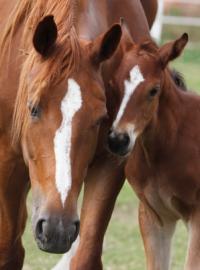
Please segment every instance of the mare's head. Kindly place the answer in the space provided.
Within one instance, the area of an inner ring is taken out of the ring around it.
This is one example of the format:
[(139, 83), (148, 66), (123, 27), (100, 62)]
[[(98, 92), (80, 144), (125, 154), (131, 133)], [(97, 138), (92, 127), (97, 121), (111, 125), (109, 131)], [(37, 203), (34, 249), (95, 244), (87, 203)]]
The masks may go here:
[(115, 87), (117, 87), (121, 97), (121, 103), (111, 130), (109, 136), (108, 141), (109, 149), (114, 153), (121, 156), (125, 156), (131, 152), (137, 139), (152, 122), (155, 121), (157, 116), (159, 103), (162, 96), (164, 82), (169, 76), (165, 77), (167, 71), (166, 67), (170, 61), (178, 57), (184, 48), (188, 40), (187, 34), (183, 34), (180, 38), (163, 46), (159, 50), (152, 40), (141, 44), (134, 44), (130, 39), (126, 40), (126, 52), (123, 59), (114, 82)]
[(39, 247), (44, 251), (56, 253), (63, 253), (69, 250), (79, 232), (79, 219), (77, 213), (77, 200), (87, 169), (91, 162), (95, 151), (99, 128), (100, 124), (107, 115), (106, 109), (105, 94), (100, 72), (101, 63), (111, 57), (117, 47), (121, 37), (121, 27), (117, 24), (104, 34), (98, 37), (93, 42), (79, 40), (76, 35), (75, 29), (71, 29), (70, 33), (64, 38), (60, 38), (57, 26), (52, 16), (47, 16), (37, 25), (34, 35), (31, 51), (24, 64), (15, 109), (14, 126), (13, 131), (15, 136), (20, 136), (24, 159), (29, 169), (33, 198), (33, 216), (32, 220), (35, 237)]

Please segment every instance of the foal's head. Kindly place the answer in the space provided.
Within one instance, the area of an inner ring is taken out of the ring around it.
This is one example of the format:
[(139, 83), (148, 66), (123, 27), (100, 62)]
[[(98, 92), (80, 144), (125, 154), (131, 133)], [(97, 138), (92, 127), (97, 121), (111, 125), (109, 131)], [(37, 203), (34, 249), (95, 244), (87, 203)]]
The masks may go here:
[(134, 44), (129, 40), (126, 47), (126, 52), (115, 79), (114, 85), (119, 88), (121, 96), (121, 103), (111, 130), (109, 136), (108, 142), (110, 150), (116, 154), (123, 156), (125, 156), (130, 153), (134, 146), (137, 139), (144, 131), (157, 117), (159, 102), (162, 95), (164, 82), (166, 78), (165, 74), (168, 63), (179, 56), (184, 48), (188, 40), (187, 34), (183, 34), (181, 38), (167, 44), (158, 49), (156, 45), (151, 40), (142, 44)]
[(100, 66), (101, 62), (111, 57), (117, 47), (121, 37), (121, 30), (120, 25), (116, 24), (109, 31), (92, 42), (78, 40), (74, 29), (63, 43), (58, 36), (57, 27), (52, 16), (47, 16), (37, 26), (33, 39), (33, 49), (25, 63), (23, 68), (20, 87), (15, 108), (14, 133), (18, 137), (20, 132), (22, 148), (25, 161), (29, 169), (33, 196), (33, 228), (36, 240), (41, 249), (49, 252), (60, 253), (67, 252), (79, 233), (79, 220), (77, 214), (77, 199), (86, 173), (94, 154), (100, 125), (107, 113), (103, 84), (100, 74)]

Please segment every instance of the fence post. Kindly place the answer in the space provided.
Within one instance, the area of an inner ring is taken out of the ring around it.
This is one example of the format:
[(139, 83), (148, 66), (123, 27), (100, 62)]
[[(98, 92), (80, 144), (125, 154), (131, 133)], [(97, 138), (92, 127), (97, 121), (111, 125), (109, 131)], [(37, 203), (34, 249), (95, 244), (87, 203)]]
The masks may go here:
[(163, 21), (164, 11), (164, 0), (158, 0), (158, 10), (157, 14), (156, 19), (152, 28), (151, 33), (152, 36), (158, 44), (159, 43), (161, 42), (162, 34)]

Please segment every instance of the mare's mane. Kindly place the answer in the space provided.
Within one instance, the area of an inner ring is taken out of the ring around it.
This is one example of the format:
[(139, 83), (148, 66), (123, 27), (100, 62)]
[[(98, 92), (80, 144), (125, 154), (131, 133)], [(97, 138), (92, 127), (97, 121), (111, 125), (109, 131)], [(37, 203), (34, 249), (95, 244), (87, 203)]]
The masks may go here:
[[(30, 100), (31, 105), (33, 106), (37, 105), (43, 92), (50, 86), (58, 84), (63, 79), (69, 77), (72, 72), (79, 66), (80, 52), (80, 46), (75, 27), (76, 13), (76, 0), (19, 0), (11, 13), (0, 42), (1, 57), (0, 62), (9, 50), (11, 43), (20, 27), (23, 26), (23, 33), (21, 43), (22, 51), (25, 51), (20, 76), (19, 86), (15, 103), (15, 107), (13, 117), (13, 124), (12, 133), (13, 141), (16, 142), (20, 139), (22, 133), (27, 127), (29, 118), (27, 104)], [(33, 47), (32, 42), (33, 34), (39, 22), (47, 15), (53, 15), (58, 29), (58, 40), (57, 38), (55, 49), (51, 56), (45, 59), (38, 54)], [(31, 80), (29, 80), (32, 68), (40, 62), (40, 68)]]

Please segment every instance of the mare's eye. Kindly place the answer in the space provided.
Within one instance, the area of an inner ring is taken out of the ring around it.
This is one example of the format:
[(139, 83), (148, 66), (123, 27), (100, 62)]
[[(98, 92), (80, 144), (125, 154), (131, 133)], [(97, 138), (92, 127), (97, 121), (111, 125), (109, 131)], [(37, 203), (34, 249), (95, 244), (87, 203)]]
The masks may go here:
[(159, 85), (158, 87), (156, 87), (150, 90), (149, 93), (149, 97), (152, 98), (156, 96), (160, 90), (160, 89)]
[(39, 106), (40, 105), (36, 105), (32, 107), (30, 106), (29, 108), (31, 117), (34, 118), (38, 118), (40, 116), (41, 110)]

